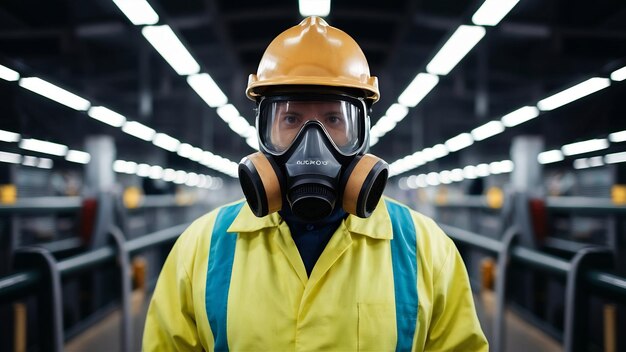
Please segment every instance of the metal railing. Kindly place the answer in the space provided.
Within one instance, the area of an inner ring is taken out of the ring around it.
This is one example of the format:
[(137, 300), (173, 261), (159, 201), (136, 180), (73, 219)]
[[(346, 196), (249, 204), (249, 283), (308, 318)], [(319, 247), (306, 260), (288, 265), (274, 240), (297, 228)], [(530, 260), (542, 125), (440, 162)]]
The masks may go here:
[(566, 280), (564, 350), (568, 352), (573, 351), (582, 351), (586, 343), (587, 329), (587, 320), (584, 302), (588, 299), (588, 288), (593, 288), (597, 294), (626, 303), (626, 278), (619, 276), (606, 270), (611, 267), (611, 253), (607, 248), (587, 247), (579, 250), (571, 260), (567, 260), (517, 245), (515, 240), (518, 235), (514, 226), (508, 229), (501, 242), (494, 239), (451, 226), (441, 225), (442, 229), (454, 240), (461, 245), (467, 245), (485, 251), (496, 254), (498, 258), (498, 278), (496, 282), (496, 313), (494, 327), (494, 341), (491, 346), (492, 350), (498, 352), (504, 351), (505, 341), (505, 323), (504, 314), (507, 298), (508, 273), (512, 265), (520, 265), (561, 278)]
[(0, 279), (0, 301), (12, 301), (20, 298), (27, 294), (36, 294), (38, 302), (38, 310), (39, 342), (48, 349), (54, 351), (62, 351), (64, 342), (63, 323), (63, 316), (61, 302), (61, 280), (105, 266), (117, 266), (119, 270), (119, 276), (122, 283), (120, 295), (122, 305), (121, 344), (121, 351), (130, 351), (132, 344), (132, 327), (130, 301), (131, 291), (130, 274), (130, 256), (145, 250), (174, 242), (189, 224), (181, 224), (127, 241), (118, 229), (112, 228), (109, 233), (113, 244), (58, 261), (54, 258), (49, 251), (41, 248), (33, 247), (22, 248), (17, 251), (15, 257), (16, 266), (20, 271), (9, 275)]

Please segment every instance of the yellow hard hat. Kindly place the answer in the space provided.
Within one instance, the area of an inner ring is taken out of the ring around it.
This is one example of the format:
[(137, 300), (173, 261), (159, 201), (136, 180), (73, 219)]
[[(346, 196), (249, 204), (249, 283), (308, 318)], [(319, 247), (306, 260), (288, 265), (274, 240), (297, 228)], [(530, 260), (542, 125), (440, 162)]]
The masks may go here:
[(260, 62), (257, 73), (249, 76), (246, 94), (252, 100), (262, 95), (268, 87), (303, 85), (324, 86), (359, 89), (364, 92), (364, 97), (373, 103), (379, 100), (378, 80), (375, 76), (371, 76), (366, 58), (358, 44), (346, 33), (329, 25), (321, 18), (313, 16), (304, 19), (300, 24), (285, 31), (276, 37), (267, 48)]

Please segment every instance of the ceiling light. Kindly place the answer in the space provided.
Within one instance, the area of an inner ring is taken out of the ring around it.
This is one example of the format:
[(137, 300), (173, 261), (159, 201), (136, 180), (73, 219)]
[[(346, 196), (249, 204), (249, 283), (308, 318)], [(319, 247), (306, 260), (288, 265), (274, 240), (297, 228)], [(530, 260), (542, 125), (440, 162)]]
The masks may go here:
[(439, 175), (437, 172), (430, 172), (426, 177), (426, 183), (431, 186), (436, 186), (440, 184)]
[(615, 71), (611, 73), (610, 78), (615, 81), (622, 81), (626, 79), (626, 67), (622, 67), (622, 68)]
[(217, 85), (209, 74), (205, 73), (193, 75), (187, 77), (187, 82), (192, 88), (210, 107), (215, 108), (223, 105), (227, 103), (228, 99)]
[(555, 109), (593, 93), (610, 86), (610, 80), (606, 78), (595, 77), (587, 80), (553, 95), (538, 102), (537, 107), (543, 111), (549, 111)]
[(443, 184), (448, 184), (452, 183), (451, 176), (451, 172), (448, 170), (444, 170), (439, 173), (439, 181)]
[(570, 144), (562, 146), (561, 150), (565, 156), (568, 156), (580, 154), (587, 153), (604, 149), (607, 149), (609, 146), (607, 139), (594, 139)]
[(19, 73), (7, 67), (6, 66), (0, 65), (0, 79), (3, 79), (7, 81), (15, 81), (19, 80), (20, 77)]
[(238, 111), (234, 105), (230, 104), (226, 104), (217, 108), (217, 114), (227, 123), (229, 123), (235, 119), (240, 116), (240, 115)]
[(117, 6), (131, 22), (135, 25), (149, 25), (156, 24), (159, 20), (159, 16), (149, 4), (147, 1), (143, 0), (112, 0)]
[(7, 142), (17, 142), (21, 138), (20, 134), (3, 130), (0, 130), (0, 141)]
[(175, 152), (178, 148), (180, 144), (180, 141), (166, 134), (162, 133), (156, 133), (152, 142), (154, 145), (164, 149), (171, 152)]
[(68, 161), (82, 164), (86, 164), (90, 162), (90, 154), (86, 152), (75, 150), (69, 150), (64, 158)]
[(174, 180), (174, 183), (181, 184), (185, 183), (187, 181), (187, 177), (188, 177), (186, 172), (181, 170), (177, 170), (179, 171), (176, 171), (176, 176)]
[(156, 133), (155, 130), (140, 123), (135, 121), (127, 121), (122, 127), (122, 131), (133, 136), (141, 139), (147, 141), (151, 141)]
[(138, 164), (136, 162), (130, 161), (126, 161), (125, 165), (125, 169), (124, 172), (128, 174), (134, 174), (136, 173), (138, 168)]
[(419, 174), (416, 179), (416, 183), (419, 188), (424, 188), (428, 186), (427, 179), (427, 175), (425, 174)]
[(185, 183), (187, 186), (194, 187), (198, 185), (200, 179), (198, 174), (192, 172), (188, 174), (187, 180)]
[(168, 168), (164, 170), (162, 179), (167, 182), (173, 182), (176, 177), (176, 172), (174, 169)]
[(91, 117), (97, 120), (115, 127), (121, 127), (126, 122), (126, 118), (122, 115), (107, 108), (102, 106), (94, 106), (89, 109), (88, 114)]
[(33, 156), (23, 156), (22, 161), (22, 165), (34, 167), (38, 165), (38, 158)]
[(591, 167), (596, 167), (604, 165), (603, 159), (602, 156), (596, 156), (588, 159), (589, 165)]
[(437, 159), (441, 158), (448, 155), (451, 150), (445, 145), (443, 144), (438, 144), (432, 147), (433, 156)]
[(626, 130), (623, 131), (612, 133), (608, 136), (609, 141), (615, 143), (622, 142), (626, 141)]
[(87, 100), (59, 87), (37, 77), (20, 78), (19, 85), (22, 87), (40, 95), (76, 110), (81, 111), (86, 111), (90, 106), (90, 102)]
[(40, 168), (47, 169), (51, 169), (53, 166), (53, 162), (51, 159), (47, 158), (39, 158), (38, 164), (37, 167)]
[(503, 173), (509, 173), (513, 171), (514, 169), (514, 165), (513, 161), (509, 160), (504, 160), (500, 162), (500, 171)]
[(486, 33), (485, 28), (477, 26), (461, 25), (452, 35), (426, 67), (427, 71), (432, 74), (443, 75), (447, 75), (467, 54), (483, 37)]
[(472, 136), (468, 133), (463, 133), (451, 138), (445, 142), (445, 145), (450, 152), (455, 152), (462, 149), (466, 148), (474, 143)]
[(626, 152), (621, 152), (617, 153), (607, 154), (605, 157), (605, 162), (608, 164), (626, 162)]
[(147, 164), (143, 163), (137, 165), (136, 174), (141, 177), (148, 177), (150, 174), (151, 166)]
[(204, 152), (201, 148), (197, 147), (194, 147), (189, 158), (190, 159), (193, 161), (198, 161), (202, 160), (203, 156), (204, 156)]
[(472, 130), (471, 133), (472, 136), (475, 141), (481, 141), (488, 138), (500, 133), (504, 131), (505, 128), (501, 121), (491, 121), (483, 125)]
[(400, 104), (394, 103), (387, 109), (386, 114), (387, 117), (397, 123), (401, 121), (408, 113), (408, 109), (407, 107)]
[(299, 0), (299, 11), (302, 17), (317, 16), (324, 17), (329, 15), (331, 6), (331, 0)]
[(475, 179), (477, 178), (476, 171), (476, 167), (471, 165), (464, 167), (463, 170), (463, 177), (466, 179)]
[(160, 179), (163, 177), (164, 173), (163, 167), (156, 165), (150, 168), (148, 177), (151, 179)]
[(193, 146), (187, 143), (182, 143), (178, 148), (177, 154), (182, 157), (187, 158), (188, 158), (192, 155), (194, 148)]
[(472, 22), (477, 25), (494, 26), (498, 24), (511, 10), (520, 0), (486, 0), (481, 6), (474, 14), (472, 18)]
[(200, 72), (200, 66), (188, 51), (173, 31), (167, 24), (160, 26), (148, 26), (141, 29), (144, 36), (157, 51), (172, 67), (179, 75), (190, 75)]
[(68, 150), (68, 147), (64, 145), (35, 139), (22, 139), (19, 144), (20, 148), (32, 151), (48, 154), (59, 156), (65, 156)]
[(540, 164), (547, 164), (557, 162), (564, 160), (564, 158), (563, 153), (559, 150), (549, 150), (551, 151), (546, 151), (538, 154), (538, 155), (537, 159)]
[(246, 142), (252, 149), (259, 150), (259, 145), (258, 138), (255, 136), (251, 136), (247, 138), (246, 137)]
[(585, 169), (590, 167), (590, 166), (587, 159), (585, 158), (581, 158), (583, 159), (578, 159), (574, 160), (573, 165), (574, 168), (577, 169)]
[(245, 118), (241, 117), (242, 116), (238, 116), (230, 122), (229, 123), (229, 127), (236, 133), (242, 137), (247, 138), (247, 133), (249, 133), (250, 129), (250, 125)]
[(126, 164), (127, 162), (123, 160), (115, 160), (113, 163), (113, 170), (116, 172), (120, 173), (124, 173), (126, 169)]
[(463, 170), (459, 168), (458, 168), (451, 170), (450, 179), (455, 182), (459, 182), (463, 180), (464, 179)]
[(539, 111), (536, 107), (532, 106), (525, 106), (514, 111), (502, 117), (501, 121), (505, 127), (512, 127), (520, 124), (537, 117), (539, 115)]
[(414, 107), (438, 84), (439, 80), (438, 76), (426, 73), (419, 73), (413, 80), (409, 85), (398, 98), (398, 102), (403, 105), (409, 107)]
[(476, 175), (476, 176), (481, 177), (485, 177), (490, 175), (490, 172), (489, 165), (485, 163), (484, 163), (477, 165), (475, 169)]
[(22, 156), (19, 154), (12, 153), (6, 152), (1, 152), (0, 150), (0, 162), (18, 164), (21, 162)]

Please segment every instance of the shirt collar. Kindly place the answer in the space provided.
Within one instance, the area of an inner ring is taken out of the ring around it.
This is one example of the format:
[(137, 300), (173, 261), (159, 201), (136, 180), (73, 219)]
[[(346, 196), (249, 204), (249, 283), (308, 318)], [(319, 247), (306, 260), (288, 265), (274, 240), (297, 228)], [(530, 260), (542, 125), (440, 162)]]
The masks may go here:
[[(376, 239), (393, 239), (393, 234), (392, 227), (388, 211), (382, 196), (376, 208), (370, 217), (366, 219), (360, 218), (354, 215), (350, 215), (344, 220), (346, 228), (350, 232), (362, 235)], [(232, 233), (247, 232), (254, 232), (265, 228), (276, 227), (283, 221), (277, 212), (259, 218), (254, 215), (246, 202), (237, 216), (226, 232)]]

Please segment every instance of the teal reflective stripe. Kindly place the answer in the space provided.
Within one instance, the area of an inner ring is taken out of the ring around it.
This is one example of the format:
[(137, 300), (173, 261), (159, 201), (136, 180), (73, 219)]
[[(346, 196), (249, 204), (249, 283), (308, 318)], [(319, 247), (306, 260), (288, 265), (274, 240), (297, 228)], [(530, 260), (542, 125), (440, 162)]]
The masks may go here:
[(409, 210), (403, 206), (389, 201), (385, 201), (391, 219), (393, 232), (393, 238), (391, 241), (392, 261), (394, 281), (396, 314), (397, 334), (397, 342), (396, 351), (411, 351), (413, 340), (416, 328), (418, 305), (417, 280), (417, 261), (416, 252), (417, 248), (415, 226)]
[(227, 229), (232, 223), (240, 211), (245, 202), (242, 202), (237, 204), (222, 208), (217, 215), (213, 229), (209, 253), (209, 257), (206, 282), (206, 290), (205, 299), (207, 315), (214, 338), (214, 347), (215, 351), (228, 351), (227, 332), (227, 312), (228, 296), (237, 235), (227, 233)]

